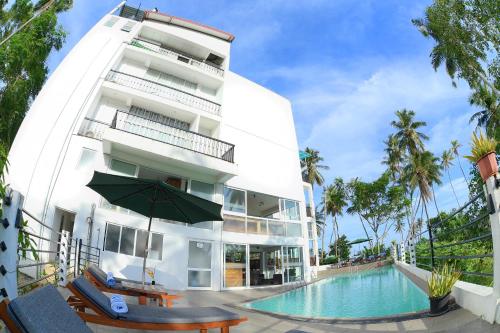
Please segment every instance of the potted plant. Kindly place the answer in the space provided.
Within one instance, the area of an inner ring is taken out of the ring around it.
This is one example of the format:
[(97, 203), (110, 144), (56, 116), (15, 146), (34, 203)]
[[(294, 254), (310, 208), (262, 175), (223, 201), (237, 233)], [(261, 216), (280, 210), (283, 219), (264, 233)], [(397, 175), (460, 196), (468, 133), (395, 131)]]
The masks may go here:
[(498, 169), (498, 165), (497, 163), (495, 149), (498, 142), (494, 138), (489, 138), (483, 133), (479, 130), (479, 137), (476, 132), (473, 133), (471, 147), (471, 156), (463, 156), (472, 162), (477, 164), (483, 181), (485, 181), (491, 176), (497, 173)]
[(456, 272), (453, 266), (449, 266), (446, 264), (440, 269), (435, 269), (432, 273), (431, 277), (428, 281), (428, 285), (430, 305), (430, 316), (437, 316), (445, 313), (449, 310), (450, 294), (453, 286), (460, 277), (460, 273)]

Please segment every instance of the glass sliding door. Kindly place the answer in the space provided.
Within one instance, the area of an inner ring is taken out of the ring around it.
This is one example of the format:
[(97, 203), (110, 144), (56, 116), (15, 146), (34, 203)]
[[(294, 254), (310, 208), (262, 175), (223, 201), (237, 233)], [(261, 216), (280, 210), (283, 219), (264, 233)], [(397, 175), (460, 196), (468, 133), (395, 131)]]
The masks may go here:
[(283, 246), (284, 260), (284, 268), (285, 266), (284, 275), (285, 284), (286, 283), (303, 280), (303, 264), (302, 247), (289, 247)]
[(251, 245), (250, 246), (250, 286), (271, 285), (277, 285), (282, 284), (282, 265), (281, 246)]
[(224, 244), (224, 256), (225, 260), (224, 265), (224, 288), (238, 287), (242, 287), (246, 286), (247, 258), (247, 246), (240, 244)]

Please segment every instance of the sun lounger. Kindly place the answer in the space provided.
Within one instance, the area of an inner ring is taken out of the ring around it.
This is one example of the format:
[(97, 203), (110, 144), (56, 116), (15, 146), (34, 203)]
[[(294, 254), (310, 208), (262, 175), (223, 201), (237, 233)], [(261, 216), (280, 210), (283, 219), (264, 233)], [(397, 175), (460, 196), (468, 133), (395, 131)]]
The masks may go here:
[(160, 306), (164, 306), (171, 307), (173, 304), (173, 300), (180, 298), (182, 296), (168, 294), (164, 289), (161, 285), (156, 285), (153, 291), (152, 289), (150, 285), (143, 290), (138, 290), (138, 288), (128, 288), (124, 286), (124, 284), (133, 283), (140, 285), (140, 281), (131, 280), (114, 277), (116, 283), (112, 286), (107, 284), (107, 274), (96, 265), (91, 265), (84, 271), (84, 276), (96, 286), (101, 291), (129, 296), (135, 296), (139, 297), (139, 304), (146, 304), (146, 299), (149, 298), (157, 299)]
[(11, 301), (5, 300), (0, 303), (0, 316), (11, 333), (65, 333), (69, 332), (74, 333), (93, 333), (85, 323), (66, 302), (54, 286), (50, 285), (38, 289), (19, 297)]
[[(107, 326), (132, 329), (149, 330), (198, 330), (202, 333), (206, 333), (209, 329), (220, 328), (221, 333), (228, 333), (231, 326), (235, 326), (248, 319), (240, 316), (238, 314), (215, 307), (166, 308), (158, 307), (144, 306), (133, 304), (127, 304), (128, 312), (124, 314), (118, 314), (111, 309), (109, 298), (105, 295), (86, 279), (79, 277), (68, 284), (68, 289), (75, 295), (68, 298), (68, 303), (75, 308), (80, 316), (84, 321)], [(92, 313), (86, 312), (86, 308), (92, 310)]]

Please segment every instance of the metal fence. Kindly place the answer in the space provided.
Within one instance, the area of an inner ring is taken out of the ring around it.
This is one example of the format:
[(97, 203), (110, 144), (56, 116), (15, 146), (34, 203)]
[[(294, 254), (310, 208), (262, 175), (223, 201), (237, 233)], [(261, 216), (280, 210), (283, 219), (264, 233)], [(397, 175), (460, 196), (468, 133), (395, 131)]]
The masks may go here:
[(52, 284), (62, 283), (71, 276), (75, 277), (79, 275), (84, 267), (91, 263), (99, 265), (100, 257), (100, 249), (83, 244), (82, 239), (75, 238), (71, 238), (68, 231), (59, 231), (46, 224), (24, 209), (19, 211), (19, 216), (21, 228), (19, 230), (19, 241), (17, 251), (18, 258), (17, 271), (17, 282), (18, 294), (23, 294), (42, 285), (51, 283)]
[(195, 59), (191, 56), (163, 46), (158, 45), (142, 39), (138, 38), (134, 38), (129, 44), (136, 47), (154, 52), (168, 57), (177, 60), (181, 62), (198, 68), (204, 71), (217, 76), (222, 77), (224, 76), (224, 70), (213, 65), (209, 63)]
[(445, 264), (453, 265), (462, 275), (461, 280), (484, 285), (491, 285), (493, 277), (493, 246), (491, 228), (489, 220), (489, 214), (494, 212), (490, 206), (485, 203), (485, 195), (481, 192), (473, 197), (465, 204), (443, 219), (435, 218), (427, 222), (427, 229), (415, 235), (418, 240), (416, 244), (416, 263), (417, 267), (428, 270), (441, 267)]
[(147, 118), (129, 112), (121, 111), (117, 111), (113, 120), (111, 127), (125, 132), (141, 136), (154, 140), (193, 151), (199, 153), (217, 158), (232, 163), (234, 162), (234, 145), (223, 141), (219, 140), (194, 132), (185, 130), (157, 122)]
[(112, 70), (106, 75), (106, 80), (150, 94), (154, 95), (186, 105), (215, 115), (220, 116), (221, 112), (221, 105), (212, 101), (172, 87), (150, 80), (122, 72)]

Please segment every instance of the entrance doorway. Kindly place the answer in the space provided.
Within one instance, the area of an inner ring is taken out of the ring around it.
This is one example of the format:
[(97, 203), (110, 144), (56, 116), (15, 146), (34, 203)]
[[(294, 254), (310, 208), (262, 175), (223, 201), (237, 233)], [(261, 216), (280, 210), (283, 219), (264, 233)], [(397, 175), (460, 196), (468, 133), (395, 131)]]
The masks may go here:
[[(54, 229), (59, 231), (59, 234), (53, 233), (53, 241), (60, 243), (63, 230), (69, 232), (69, 237), (72, 238), (75, 218), (76, 214), (66, 210), (56, 207), (54, 215), (53, 226)], [(59, 253), (60, 247), (59, 243), (58, 245), (52, 249), (55, 250)], [(68, 252), (68, 256), (70, 255)], [(55, 254), (54, 255), (55, 258)]]
[(281, 246), (250, 245), (250, 286), (275, 285), (283, 284), (282, 278), (283, 276), (282, 263)]

